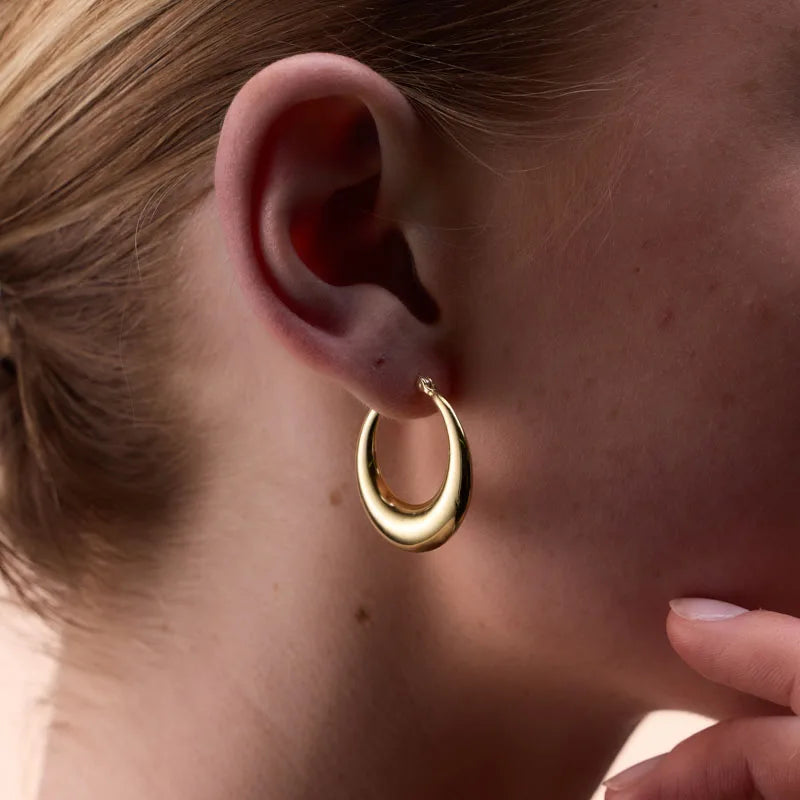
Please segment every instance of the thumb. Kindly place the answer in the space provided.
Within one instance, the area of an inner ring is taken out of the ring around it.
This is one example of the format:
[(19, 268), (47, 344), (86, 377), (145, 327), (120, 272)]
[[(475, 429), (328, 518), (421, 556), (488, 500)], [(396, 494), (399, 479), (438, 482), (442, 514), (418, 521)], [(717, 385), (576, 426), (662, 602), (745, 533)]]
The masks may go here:
[(800, 620), (790, 616), (761, 610), (753, 611), (714, 600), (690, 598), (672, 601), (667, 624), (667, 633), (673, 647), (686, 663), (709, 680), (788, 708), (800, 715)]

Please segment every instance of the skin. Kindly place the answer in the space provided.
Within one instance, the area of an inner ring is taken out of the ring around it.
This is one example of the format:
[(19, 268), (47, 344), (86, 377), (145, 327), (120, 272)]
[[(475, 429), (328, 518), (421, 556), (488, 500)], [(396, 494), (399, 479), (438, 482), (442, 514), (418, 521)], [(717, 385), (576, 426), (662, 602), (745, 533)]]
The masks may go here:
[[(669, 753), (648, 760), (607, 781), (606, 800), (793, 800), (800, 797), (800, 764), (797, 755), (800, 744), (800, 718), (787, 716), (783, 718), (742, 718), (721, 722), (681, 743)], [(667, 624), (668, 635), (677, 653), (708, 679), (775, 703), (796, 715), (800, 712), (800, 619), (762, 610), (753, 611), (705, 599), (682, 599), (673, 603)]]
[[(357, 61), (309, 53), (264, 68), (240, 90), (226, 117), (215, 164), (215, 190), (181, 233), (195, 356), (175, 370), (205, 435), (208, 476), (182, 543), (164, 554), (163, 570), (91, 638), (72, 633), (56, 690), (57, 723), (50, 740), (41, 798), (589, 798), (621, 744), (647, 710), (682, 707), (721, 718), (780, 714), (784, 698), (701, 675), (674, 652), (663, 627), (669, 600), (693, 595), (800, 615), (797, 484), (800, 477), (800, 139), (797, 136), (800, 9), (788, 2), (667, 3), (643, 9), (635, 55), (643, 58), (624, 104), (599, 95), (591, 110), (603, 124), (548, 143), (472, 146), (480, 161), (431, 136), (400, 92)], [(379, 460), (396, 493), (420, 502), (437, 488), (445, 463), (444, 431), (415, 376), (429, 374), (457, 411), (472, 446), (475, 489), (467, 521), (443, 549), (420, 556), (391, 549), (365, 520), (355, 487), (354, 442), (368, 405), (392, 419), (381, 428)], [(340, 191), (380, 173), (380, 191), (365, 216), (353, 192), (338, 194), (334, 237), (309, 213)]]

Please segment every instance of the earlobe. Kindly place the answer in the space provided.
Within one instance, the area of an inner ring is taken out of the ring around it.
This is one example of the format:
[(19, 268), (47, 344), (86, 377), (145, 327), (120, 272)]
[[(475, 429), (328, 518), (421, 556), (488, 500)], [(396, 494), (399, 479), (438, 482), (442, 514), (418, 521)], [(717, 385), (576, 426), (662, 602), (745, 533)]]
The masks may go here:
[(333, 54), (311, 53), (288, 58), (268, 66), (249, 81), (233, 101), (223, 125), (215, 168), (216, 198), (227, 249), (246, 294), (269, 331), (305, 363), (336, 378), (364, 402), (387, 416), (413, 416), (431, 413), (416, 387), (418, 375), (430, 375), (446, 393), (451, 385), (450, 365), (438, 320), (442, 311), (419, 275), (420, 258), (427, 274), (440, 267), (426, 252), (412, 253), (406, 233), (420, 223), (419, 206), (430, 205), (437, 183), (427, 170), (424, 131), (407, 101), (393, 85), (359, 62)]

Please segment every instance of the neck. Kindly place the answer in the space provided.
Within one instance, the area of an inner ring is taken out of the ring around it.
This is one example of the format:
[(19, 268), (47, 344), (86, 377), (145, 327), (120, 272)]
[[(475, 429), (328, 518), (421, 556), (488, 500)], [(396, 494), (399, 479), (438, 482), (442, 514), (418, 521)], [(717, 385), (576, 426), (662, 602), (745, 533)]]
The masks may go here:
[[(569, 668), (570, 656), (553, 643), (551, 619), (526, 627), (524, 644), (480, 597), (504, 590), (499, 560), (490, 586), (485, 548), (495, 540), (487, 522), (477, 517), (438, 552), (420, 555), (402, 552), (385, 543), (365, 520), (355, 488), (353, 446), (365, 409), (329, 385), (295, 375), (293, 386), (283, 380), (273, 409), (257, 409), (261, 419), (270, 419), (269, 451), (213, 485), (187, 545), (168, 562), (133, 617), (138, 621), (88, 643), (76, 633), (67, 634), (40, 800), (117, 798), (217, 800), (224, 798), (425, 798), (546, 797), (556, 800), (587, 799), (639, 718), (638, 711), (590, 675)], [(444, 460), (440, 419), (434, 417), (393, 429), (387, 424), (383, 441), (393, 440), (394, 479), (421, 493)], [(258, 429), (256, 417), (243, 414), (218, 448), (220, 474)], [(409, 464), (431, 463), (431, 475), (402, 468), (406, 452)], [(311, 425), (297, 428), (298, 396)]]

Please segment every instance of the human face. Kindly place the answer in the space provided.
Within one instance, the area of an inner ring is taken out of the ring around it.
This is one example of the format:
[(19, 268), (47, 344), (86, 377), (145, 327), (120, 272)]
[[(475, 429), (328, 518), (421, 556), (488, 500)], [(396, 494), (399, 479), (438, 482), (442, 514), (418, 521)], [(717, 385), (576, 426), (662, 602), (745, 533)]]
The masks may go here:
[[(515, 545), (506, 599), (511, 627), (525, 629), (524, 596), (533, 582), (530, 557), (547, 562), (551, 570), (536, 573), (575, 621), (586, 648), (604, 649), (626, 684), (660, 705), (681, 705), (721, 713), (676, 666), (662, 634), (666, 603), (673, 596), (697, 595), (800, 613), (800, 64), (800, 8), (794, 3), (704, 0), (648, 5), (636, 47), (641, 58), (636, 95), (605, 126), (586, 153), (587, 179), (558, 220), (558, 234), (548, 239), (547, 181), (537, 171), (512, 180), (514, 187), (495, 200), (494, 266), (477, 275), (462, 335), (472, 359), (466, 363), (467, 380), (479, 402), (473, 425), (486, 431), (484, 457), (493, 477), (475, 505), (495, 514)], [(576, 149), (570, 142), (553, 172), (573, 174)]]

